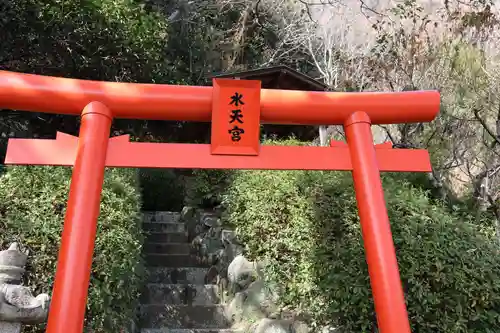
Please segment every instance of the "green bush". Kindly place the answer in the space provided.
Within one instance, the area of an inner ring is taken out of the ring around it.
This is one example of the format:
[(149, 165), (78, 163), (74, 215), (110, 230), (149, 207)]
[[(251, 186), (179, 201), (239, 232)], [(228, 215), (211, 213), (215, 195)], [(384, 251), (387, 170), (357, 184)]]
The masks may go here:
[(181, 173), (174, 170), (168, 169), (145, 168), (143, 169), (139, 169), (139, 179), (141, 191), (141, 196), (143, 204), (142, 209), (146, 211), (180, 211), (184, 204), (185, 186), (184, 181), (184, 177)]
[(206, 169), (197, 169), (192, 172), (191, 176), (186, 178), (186, 192), (185, 205), (206, 208), (212, 208), (218, 206), (222, 200), (221, 194), (224, 192), (231, 180), (232, 170)]
[[(246, 246), (247, 255), (252, 259), (267, 261), (266, 278), (280, 287), (282, 304), (308, 315), (313, 326), (328, 324), (343, 327), (347, 333), (374, 332), (376, 321), (351, 176), (347, 173), (299, 171), (241, 171), (236, 173), (223, 201), (228, 222), (235, 226), (239, 236)], [(400, 179), (396, 183), (389, 175), (383, 181), (395, 244), (413, 332), (425, 333), (500, 332), (500, 259), (496, 242), (476, 226), (450, 212), (443, 206), (431, 202), (424, 191), (413, 187)]]
[[(98, 228), (87, 308), (86, 331), (99, 332), (118, 332), (120, 328), (127, 327), (134, 316), (139, 289), (142, 284), (143, 262), (141, 258), (142, 238), (140, 218), (140, 198), (137, 186), (137, 175), (134, 169), (108, 169), (106, 172)], [(0, 242), (3, 249), (11, 242), (16, 241), (30, 250), (25, 285), (31, 286), (36, 293), (51, 292), (54, 276), (71, 174), (71, 168), (55, 167), (10, 167), (0, 178)], [(44, 332), (43, 327), (33, 327), (30, 332)]]
[(170, 67), (164, 62), (167, 45), (168, 27), (166, 17), (135, 0), (92, 0), (88, 1), (66, 0), (49, 1), (25, 0), (0, 2), (0, 35), (3, 43), (0, 58), (6, 69), (39, 74), (65, 76), (88, 79), (150, 82), (151, 79), (163, 77)]

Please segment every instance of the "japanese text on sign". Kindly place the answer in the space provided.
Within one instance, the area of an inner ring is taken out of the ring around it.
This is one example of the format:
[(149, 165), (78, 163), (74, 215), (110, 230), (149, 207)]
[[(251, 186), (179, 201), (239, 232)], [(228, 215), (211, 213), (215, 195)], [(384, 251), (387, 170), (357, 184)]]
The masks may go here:
[(241, 135), (245, 133), (243, 128), (238, 127), (237, 123), (244, 124), (243, 115), (241, 108), (241, 106), (245, 104), (243, 101), (243, 95), (238, 92), (234, 92), (236, 93), (232, 96), (231, 96), (229, 104), (236, 107), (240, 107), (239, 109), (235, 109), (231, 110), (230, 118), (229, 120), (229, 124), (235, 123), (232, 128), (228, 130), (228, 133), (231, 134), (231, 140), (237, 142), (241, 140)]
[(214, 92), (212, 110), (212, 119), (211, 154), (239, 155), (258, 155), (260, 143), (260, 81), (244, 80), (214, 79)]

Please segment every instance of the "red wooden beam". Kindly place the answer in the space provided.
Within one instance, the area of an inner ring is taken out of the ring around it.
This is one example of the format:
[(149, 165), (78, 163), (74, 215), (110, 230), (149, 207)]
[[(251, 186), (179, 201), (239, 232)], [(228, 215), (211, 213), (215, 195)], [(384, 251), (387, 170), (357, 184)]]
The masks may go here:
[[(211, 121), (213, 91), (213, 87), (126, 83), (91, 81), (0, 71), (0, 108), (63, 114), (80, 115), (82, 109), (91, 102), (98, 101), (104, 104), (112, 111), (114, 118), (151, 119), (185, 121)], [(361, 109), (368, 114), (373, 124), (424, 122), (432, 121), (440, 110), (440, 93), (435, 91), (383, 92), (358, 92), (354, 93), (334, 92), (318, 92), (262, 89), (260, 103), (261, 123), (328, 125), (342, 125), (349, 115)], [(229, 79), (215, 79), (221, 82)]]
[[(345, 133), (350, 151), (353, 168), (352, 173), (366, 257), (377, 318), (378, 327), (381, 333), (410, 333), (410, 327), (397, 261), (380, 175), (380, 160), (378, 156), (378, 151), (390, 152), (394, 150), (385, 145), (380, 145), (378, 150), (374, 148), (370, 120), (367, 114), (363, 112), (355, 112), (344, 124)], [(407, 155), (405, 163), (419, 163), (419, 159)]]
[[(79, 333), (84, 331), (84, 319), (89, 283), (90, 279), (98, 216), (100, 211), (100, 201), (105, 169), (105, 163), (112, 119), (112, 115), (108, 108), (99, 102), (92, 102), (83, 109), (80, 130), (79, 144), (73, 146), (74, 164), (58, 259), (55, 279), (46, 332), (51, 333)], [(74, 140), (69, 136), (59, 136), (59, 141), (67, 148)]]
[[(106, 162), (107, 167), (203, 168), (208, 169), (236, 169), (311, 170), (337, 170), (352, 171), (351, 157), (348, 146), (344, 143), (337, 143), (330, 147), (294, 146), (274, 146), (268, 145), (262, 146), (258, 156), (211, 155), (210, 144), (146, 143), (129, 142), (129, 135), (113, 137), (109, 141)], [(9, 139), (5, 163), (12, 165), (49, 165), (72, 166), (75, 160), (78, 143), (78, 138), (73, 136), (58, 132), (56, 140), (40, 139)], [(375, 150), (380, 171), (398, 171), (431, 172), (431, 165), (429, 155), (426, 150), (413, 149), (391, 149), (387, 144), (375, 145)]]

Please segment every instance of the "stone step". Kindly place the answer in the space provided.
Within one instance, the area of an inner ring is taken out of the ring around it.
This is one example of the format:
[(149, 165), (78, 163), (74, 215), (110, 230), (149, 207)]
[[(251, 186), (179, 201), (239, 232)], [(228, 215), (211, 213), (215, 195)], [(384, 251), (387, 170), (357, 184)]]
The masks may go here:
[(159, 222), (168, 223), (178, 223), (180, 220), (180, 215), (182, 215), (178, 212), (162, 211), (147, 211), (143, 212), (142, 217), (143, 223), (155, 223)]
[(148, 232), (160, 233), (177, 232), (185, 232), (185, 224), (183, 223), (160, 222), (159, 222), (155, 222), (157, 223), (144, 223), (142, 224), (143, 230), (147, 231)]
[(177, 254), (164, 254), (146, 253), (145, 256), (146, 265), (156, 267), (208, 267), (208, 265), (201, 263), (196, 257), (191, 255)]
[(186, 233), (182, 232), (174, 232), (162, 233), (164, 232), (158, 233), (152, 232), (150, 233), (146, 233), (145, 237), (145, 241), (147, 242), (156, 243), (187, 243), (188, 241), (188, 237)]
[(144, 252), (148, 253), (165, 254), (183, 254), (187, 255), (190, 254), (191, 248), (189, 243), (158, 243), (148, 242), (143, 245)]
[(183, 329), (202, 328), (206, 329), (219, 328), (229, 328), (230, 324), (224, 315), (224, 311), (223, 307), (219, 305), (203, 306), (179, 305), (142, 305), (140, 313), (139, 327), (146, 328), (166, 328)]
[(227, 328), (197, 328), (193, 329), (185, 328), (158, 328), (160, 329), (152, 328), (141, 329), (141, 333), (244, 333), (243, 331), (239, 331)]
[(159, 304), (182, 305), (214, 305), (220, 302), (220, 299), (217, 286), (212, 284), (203, 285), (185, 284), (148, 284), (142, 294), (140, 300), (142, 304)]
[(205, 277), (207, 272), (207, 268), (187, 267), (172, 268), (158, 267), (148, 267), (147, 280), (150, 283), (177, 284), (194, 284), (201, 285), (205, 284)]

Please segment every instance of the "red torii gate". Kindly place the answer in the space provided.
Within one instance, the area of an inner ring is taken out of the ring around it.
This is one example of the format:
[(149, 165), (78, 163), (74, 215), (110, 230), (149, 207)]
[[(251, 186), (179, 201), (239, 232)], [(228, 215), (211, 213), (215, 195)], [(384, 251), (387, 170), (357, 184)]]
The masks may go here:
[[(260, 81), (214, 79), (213, 87), (121, 83), (68, 79), (0, 71), (0, 108), (75, 115), (82, 116), (79, 138), (58, 132), (56, 140), (28, 139), (10, 139), (5, 163), (15, 165), (53, 165), (74, 166), (47, 329), (48, 333), (78, 333), (82, 332), (105, 167), (139, 167), (290, 170), (295, 169), (352, 171), (365, 249), (380, 333), (410, 333), (410, 327), (380, 177), (380, 171), (432, 171), (427, 150), (407, 149), (392, 149), (391, 143), (374, 145), (370, 125), (432, 121), (439, 112), (440, 96), (437, 91), (419, 91), (392, 93), (365, 92), (361, 93), (314, 92), (260, 89)], [(127, 135), (109, 138), (113, 118), (147, 119), (212, 122), (212, 141), (208, 144), (131, 143)], [(317, 125), (344, 125), (347, 143), (335, 141), (328, 147), (260, 146), (258, 126), (262, 123)]]

